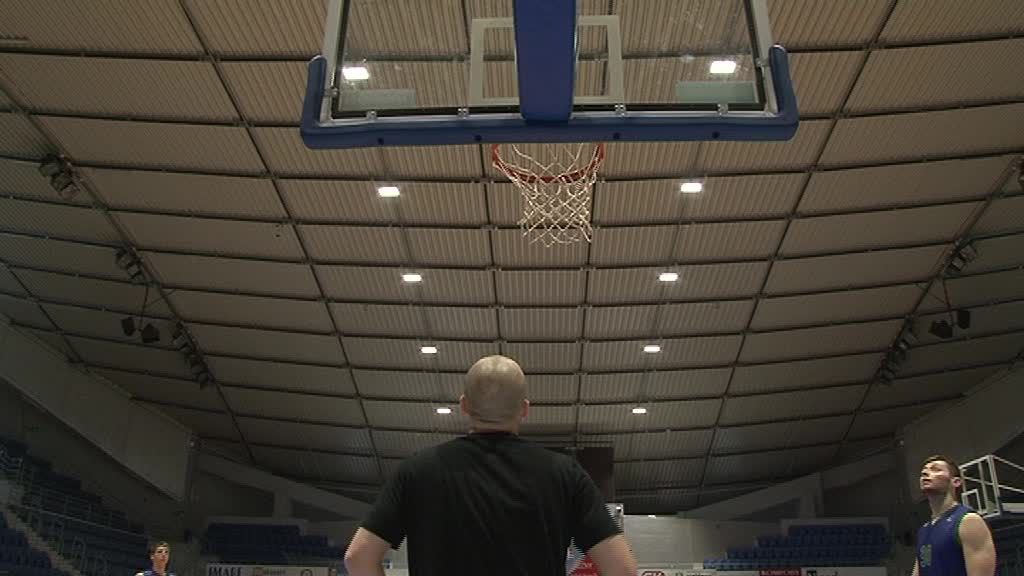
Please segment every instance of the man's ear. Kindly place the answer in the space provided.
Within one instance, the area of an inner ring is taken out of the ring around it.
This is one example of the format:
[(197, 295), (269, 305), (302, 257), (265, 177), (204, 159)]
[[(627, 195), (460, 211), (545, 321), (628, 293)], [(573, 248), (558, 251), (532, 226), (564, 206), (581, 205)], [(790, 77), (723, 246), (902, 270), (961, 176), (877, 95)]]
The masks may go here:
[(468, 406), (468, 402), (464, 394), (460, 395), (459, 402), (461, 413), (467, 416), (470, 416), (469, 408)]
[(522, 405), (520, 417), (522, 419), (524, 419), (529, 415), (530, 403), (528, 399), (524, 399)]

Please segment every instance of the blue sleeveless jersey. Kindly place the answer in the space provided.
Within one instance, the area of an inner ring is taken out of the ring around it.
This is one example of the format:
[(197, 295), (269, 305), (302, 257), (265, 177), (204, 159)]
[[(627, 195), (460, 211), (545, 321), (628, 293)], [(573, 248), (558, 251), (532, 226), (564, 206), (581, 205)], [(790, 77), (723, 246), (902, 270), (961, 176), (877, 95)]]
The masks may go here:
[(963, 504), (957, 504), (934, 521), (929, 521), (920, 527), (917, 537), (917, 558), (919, 569), (919, 576), (968, 576), (961, 542), (959, 536), (959, 527), (965, 515), (974, 511)]

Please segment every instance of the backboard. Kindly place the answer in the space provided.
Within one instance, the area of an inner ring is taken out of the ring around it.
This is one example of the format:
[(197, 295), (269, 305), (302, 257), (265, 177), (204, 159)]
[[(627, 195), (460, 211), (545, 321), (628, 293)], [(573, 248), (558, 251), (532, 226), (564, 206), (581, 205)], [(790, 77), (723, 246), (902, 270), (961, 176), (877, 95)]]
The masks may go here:
[(765, 0), (428, 0), (329, 0), (322, 55), (311, 61), (302, 121), (303, 141), (312, 148), (517, 142), (592, 142), (670, 140), (785, 140), (795, 134), (798, 118), (785, 50), (773, 44)]

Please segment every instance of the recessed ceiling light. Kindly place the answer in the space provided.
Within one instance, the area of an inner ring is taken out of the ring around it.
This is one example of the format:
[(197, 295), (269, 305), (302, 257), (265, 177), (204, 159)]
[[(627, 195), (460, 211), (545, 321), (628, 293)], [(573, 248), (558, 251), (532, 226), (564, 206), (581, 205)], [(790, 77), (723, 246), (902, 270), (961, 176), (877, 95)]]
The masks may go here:
[(345, 80), (354, 81), (365, 80), (369, 79), (369, 72), (367, 68), (363, 66), (352, 66), (350, 67), (343, 67), (342, 72), (343, 77)]
[(659, 274), (658, 280), (662, 282), (674, 282), (678, 281), (679, 274), (674, 272), (664, 272)]
[(415, 273), (409, 273), (405, 274), (402, 274), (402, 280), (407, 283), (417, 283), (422, 282), (422, 275)]
[(433, 346), (423, 346), (420, 350), (422, 354), (430, 355), (439, 353), (437, 347)]
[(657, 353), (661, 352), (661, 345), (645, 345), (643, 349), (644, 353)]
[(732, 60), (716, 60), (711, 63), (710, 68), (710, 74), (732, 74), (736, 71), (737, 65), (736, 61)]
[(703, 191), (703, 186), (702, 182), (694, 181), (684, 182), (680, 185), (680, 192), (684, 193), (693, 194), (699, 193)]
[(450, 408), (445, 407), (441, 407), (436, 409), (436, 413), (440, 415), (448, 415), (452, 413), (452, 409)]
[(651, 514), (646, 517), (650, 518), (657, 518), (657, 516), (652, 514)]
[(644, 407), (635, 407), (632, 409), (632, 413), (638, 415), (646, 414), (648, 410)]
[(400, 196), (400, 189), (396, 186), (382, 186), (377, 188), (377, 192), (379, 196), (387, 198), (396, 197)]

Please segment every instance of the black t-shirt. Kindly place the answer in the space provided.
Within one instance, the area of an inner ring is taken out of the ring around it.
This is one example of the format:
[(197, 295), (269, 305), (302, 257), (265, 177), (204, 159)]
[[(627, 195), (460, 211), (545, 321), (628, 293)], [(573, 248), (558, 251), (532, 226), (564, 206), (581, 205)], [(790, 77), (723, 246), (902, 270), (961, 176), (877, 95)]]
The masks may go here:
[(410, 576), (505, 576), (565, 576), (566, 551), (572, 539), (584, 551), (621, 531), (610, 515), (595, 484), (576, 461), (508, 433), (470, 434), (421, 452), (403, 462), (386, 484), (363, 527), (397, 548), (406, 537)]

